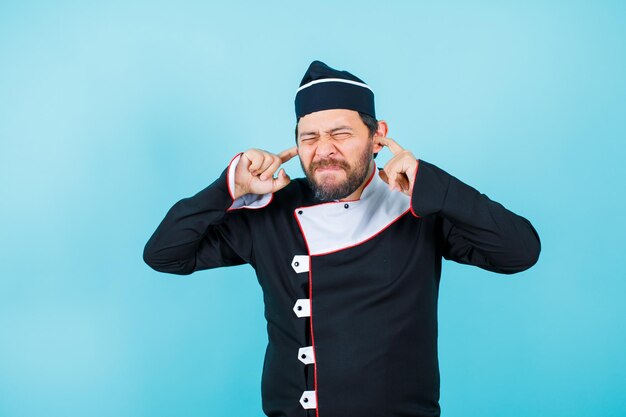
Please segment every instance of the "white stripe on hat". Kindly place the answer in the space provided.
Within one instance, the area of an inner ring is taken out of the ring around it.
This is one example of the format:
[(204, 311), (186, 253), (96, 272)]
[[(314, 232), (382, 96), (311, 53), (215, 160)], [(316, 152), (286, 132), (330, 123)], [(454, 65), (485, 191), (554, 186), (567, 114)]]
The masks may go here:
[(296, 94), (302, 90), (311, 86), (319, 83), (330, 82), (341, 82), (355, 85), (366, 88), (372, 91), (372, 89), (367, 85), (363, 83), (351, 80), (336, 78), (324, 78), (326, 79), (322, 79), (314, 80), (298, 88), (296, 92)]

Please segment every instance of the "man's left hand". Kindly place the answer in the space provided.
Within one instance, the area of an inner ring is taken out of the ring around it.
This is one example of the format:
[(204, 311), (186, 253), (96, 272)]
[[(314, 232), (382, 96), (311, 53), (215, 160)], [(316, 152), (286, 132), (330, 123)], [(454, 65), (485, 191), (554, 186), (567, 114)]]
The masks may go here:
[(391, 138), (379, 136), (374, 136), (375, 143), (389, 148), (393, 155), (392, 159), (390, 159), (380, 173), (380, 177), (387, 183), (390, 189), (399, 191), (411, 197), (415, 178), (419, 162), (411, 152), (403, 148)]

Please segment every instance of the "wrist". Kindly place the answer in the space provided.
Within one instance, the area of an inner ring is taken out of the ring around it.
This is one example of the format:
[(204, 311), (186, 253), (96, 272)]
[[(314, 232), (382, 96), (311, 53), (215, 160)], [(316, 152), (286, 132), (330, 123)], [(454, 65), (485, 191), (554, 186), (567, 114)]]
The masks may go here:
[(243, 189), (244, 188), (237, 184), (236, 184), (235, 185), (232, 198), (234, 199), (232, 200), (236, 200), (246, 194), (248, 193)]

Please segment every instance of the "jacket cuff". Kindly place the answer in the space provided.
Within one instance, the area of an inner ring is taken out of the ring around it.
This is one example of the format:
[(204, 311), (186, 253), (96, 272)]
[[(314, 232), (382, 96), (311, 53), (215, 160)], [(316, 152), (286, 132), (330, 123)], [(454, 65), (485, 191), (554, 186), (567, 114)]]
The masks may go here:
[(432, 164), (420, 159), (418, 163), (412, 192), (410, 209), (412, 214), (416, 217), (426, 216), (438, 213), (443, 209), (446, 197), (448, 192), (451, 176), (446, 172)]
[(235, 173), (237, 165), (239, 162), (243, 153), (238, 153), (231, 161), (227, 169), (226, 179), (229, 193), (233, 201), (231, 206), (228, 209), (228, 211), (245, 208), (248, 209), (257, 209), (265, 207), (270, 203), (273, 198), (273, 193), (269, 193), (261, 195), (253, 194), (247, 194), (235, 199), (234, 189), (235, 191)]

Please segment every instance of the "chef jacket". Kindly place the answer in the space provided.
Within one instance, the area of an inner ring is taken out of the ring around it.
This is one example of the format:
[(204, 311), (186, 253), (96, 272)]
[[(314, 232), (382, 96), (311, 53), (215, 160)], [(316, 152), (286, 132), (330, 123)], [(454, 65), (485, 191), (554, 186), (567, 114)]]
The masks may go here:
[(306, 179), (295, 179), (275, 194), (246, 195), (234, 200), (234, 173), (241, 154), (234, 158), (219, 179), (195, 195), (177, 202), (169, 211), (145, 246), (144, 259), (154, 270), (184, 275), (200, 270), (248, 263), (254, 268), (263, 293), (268, 336), (261, 385), (263, 411), (270, 417), (432, 417), (440, 415), (437, 343), (437, 304), (442, 258), (509, 275), (535, 265), (540, 251), (540, 238), (530, 222), (431, 163), (419, 159), (411, 197), (388, 188), (375, 167), (359, 200), (323, 202), (317, 201)]

